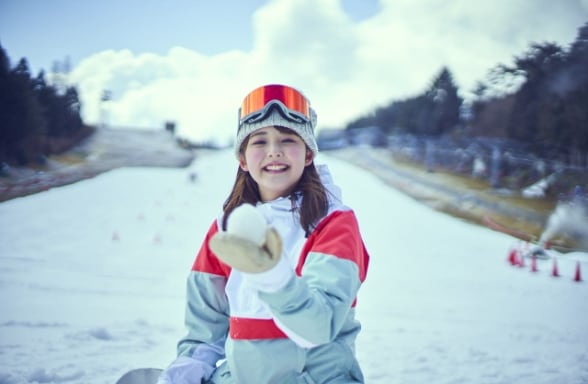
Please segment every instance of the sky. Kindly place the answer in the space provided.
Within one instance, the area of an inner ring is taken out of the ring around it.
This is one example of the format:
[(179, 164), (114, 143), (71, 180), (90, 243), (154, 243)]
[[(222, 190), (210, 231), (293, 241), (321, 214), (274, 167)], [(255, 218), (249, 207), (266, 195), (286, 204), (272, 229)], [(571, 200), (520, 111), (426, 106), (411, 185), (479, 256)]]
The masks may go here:
[[(183, 324), (185, 283), (195, 255), (211, 222), (218, 214), (232, 183), (237, 163), (231, 150), (202, 154), (187, 168), (121, 168), (75, 184), (0, 203), (0, 384), (69, 383), (101, 384), (115, 383), (115, 379), (131, 368), (167, 366), (174, 358), (177, 340), (185, 334)], [(529, 258), (524, 267), (512, 266), (506, 261), (511, 250), (528, 246), (516, 239), (438, 212), (395, 190), (362, 169), (321, 152), (315, 161), (328, 165), (334, 180), (342, 189), (344, 202), (354, 209), (371, 260), (366, 280), (359, 293), (356, 316), (363, 326), (355, 348), (368, 384), (466, 383), (581, 384), (588, 382), (588, 283), (588, 254), (580, 252), (561, 254), (551, 250), (550, 258), (537, 261), (538, 272), (532, 272)], [(584, 282), (574, 282), (576, 263), (580, 263)], [(556, 260), (560, 278), (550, 276)], [(188, 176), (197, 174), (195, 183)]]
[[(484, 80), (487, 72), (498, 64), (511, 64), (514, 56), (523, 54), (532, 42), (555, 42), (566, 48), (576, 38), (578, 29), (588, 21), (588, 0), (485, 1), (453, 0), (337, 0), (155, 1), (76, 1), (0, 0), (0, 41), (14, 65), (21, 57), (26, 57), (34, 74), (42, 68), (51, 73), (55, 62), (69, 61), (71, 69), (67, 76), (48, 74), (50, 80), (76, 85), (80, 94), (83, 118), (87, 123), (130, 128), (161, 129), (168, 120), (176, 123), (178, 135), (194, 140), (212, 140), (223, 144), (233, 139), (236, 129), (236, 112), (244, 96), (255, 87), (267, 83), (284, 83), (300, 89), (310, 100), (318, 115), (318, 128), (341, 128), (348, 122), (392, 101), (422, 93), (444, 66), (449, 68), (463, 96), (469, 98), (477, 82)], [(101, 101), (104, 90), (110, 91), (111, 101)]]

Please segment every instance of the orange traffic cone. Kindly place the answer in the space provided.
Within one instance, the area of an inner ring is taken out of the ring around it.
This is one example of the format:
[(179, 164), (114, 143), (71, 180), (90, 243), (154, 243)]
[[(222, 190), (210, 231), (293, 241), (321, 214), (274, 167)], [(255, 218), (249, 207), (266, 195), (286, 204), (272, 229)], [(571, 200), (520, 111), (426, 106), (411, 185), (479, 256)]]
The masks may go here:
[(518, 264), (517, 255), (517, 250), (513, 248), (509, 253), (508, 260), (509, 263), (513, 266)]
[(558, 269), (557, 260), (556, 258), (553, 259), (553, 263), (552, 276), (555, 277), (560, 277)]
[(576, 266), (575, 274), (574, 279), (575, 282), (581, 282), (582, 280), (581, 276), (580, 263), (581, 262), (577, 261)]

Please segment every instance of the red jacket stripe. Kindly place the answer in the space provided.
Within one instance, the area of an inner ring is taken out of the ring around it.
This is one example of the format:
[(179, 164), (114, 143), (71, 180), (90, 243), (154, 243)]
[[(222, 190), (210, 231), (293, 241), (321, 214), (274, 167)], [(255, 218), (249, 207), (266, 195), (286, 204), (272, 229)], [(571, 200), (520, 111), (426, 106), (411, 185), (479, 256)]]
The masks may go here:
[(216, 219), (215, 221), (210, 227), (192, 266), (192, 271), (203, 272), (228, 277), (230, 273), (231, 269), (229, 266), (221, 262), (208, 246), (209, 241), (213, 235), (218, 232), (218, 227)]
[(369, 256), (362, 239), (358, 224), (355, 215), (353, 211), (335, 211), (322, 220), (308, 238), (302, 250), (301, 255), (296, 270), (297, 274), (300, 275), (308, 254), (311, 252), (323, 253), (351, 261), (357, 264), (359, 271), (359, 278), (362, 283), (366, 278)]
[(272, 319), (255, 319), (249, 318), (231, 317), (229, 325), (229, 336), (233, 339), (249, 340), (256, 339), (266, 339), (287, 338), (286, 334), (280, 330)]

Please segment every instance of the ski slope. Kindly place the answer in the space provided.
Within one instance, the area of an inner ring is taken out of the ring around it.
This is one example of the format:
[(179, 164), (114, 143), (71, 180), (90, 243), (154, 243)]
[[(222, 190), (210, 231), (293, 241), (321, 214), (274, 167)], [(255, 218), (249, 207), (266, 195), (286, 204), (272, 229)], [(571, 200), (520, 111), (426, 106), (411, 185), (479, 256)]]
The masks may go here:
[[(188, 168), (121, 168), (75, 184), (0, 203), (0, 384), (43, 383), (111, 384), (127, 370), (143, 366), (164, 367), (174, 358), (176, 341), (183, 335), (184, 282), (208, 225), (214, 220), (233, 182), (237, 165), (230, 150), (201, 156)], [(336, 182), (343, 188), (343, 200), (355, 209), (371, 258), (367, 281), (360, 292), (357, 315), (364, 326), (357, 343), (357, 353), (368, 383), (382, 384), (401, 383), (588, 383), (588, 283), (573, 281), (577, 257), (587, 280), (588, 261), (579, 254), (558, 257), (559, 279), (551, 276), (552, 260), (540, 260), (537, 273), (507, 264), (508, 250), (517, 240), (439, 213), (388, 187), (377, 179), (354, 166), (321, 154), (316, 162), (329, 164)]]

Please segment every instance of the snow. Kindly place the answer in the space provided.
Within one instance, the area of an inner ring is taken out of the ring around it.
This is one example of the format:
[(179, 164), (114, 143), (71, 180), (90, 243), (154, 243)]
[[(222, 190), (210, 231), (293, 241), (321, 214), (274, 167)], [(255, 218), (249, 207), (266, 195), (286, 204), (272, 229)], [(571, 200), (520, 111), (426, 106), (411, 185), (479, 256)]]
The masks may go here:
[[(208, 227), (217, 214), (230, 189), (237, 167), (230, 150), (200, 156), (189, 168), (121, 168), (75, 184), (0, 203), (0, 383), (62, 383), (111, 384), (127, 370), (140, 367), (164, 367), (174, 358), (176, 341), (183, 335), (184, 283), (195, 254)], [(588, 383), (588, 284), (573, 281), (577, 261), (587, 276), (588, 272), (586, 254), (562, 255), (556, 253), (560, 277), (551, 277), (553, 259), (538, 260), (538, 272), (508, 264), (508, 251), (517, 241), (511, 237), (441, 214), (386, 186), (376, 178), (354, 166), (321, 154), (316, 162), (328, 163), (347, 203), (355, 209), (371, 258), (368, 278), (358, 297), (358, 316), (364, 326), (357, 343), (357, 353), (368, 383)]]

